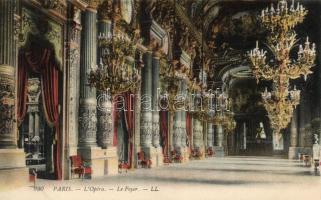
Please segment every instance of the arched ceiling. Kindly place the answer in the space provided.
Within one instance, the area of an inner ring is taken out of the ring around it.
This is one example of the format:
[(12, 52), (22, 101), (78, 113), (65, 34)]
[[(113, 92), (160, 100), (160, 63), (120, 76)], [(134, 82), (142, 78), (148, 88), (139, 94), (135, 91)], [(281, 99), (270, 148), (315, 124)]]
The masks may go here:
[[(213, 54), (213, 58), (211, 58), (210, 67), (211, 73), (214, 74), (213, 79), (209, 81), (215, 83), (221, 81), (223, 73), (228, 70), (243, 65), (247, 65), (247, 51), (254, 47), (256, 41), (259, 36), (263, 38), (265, 34), (262, 29), (258, 29), (258, 22), (256, 16), (259, 11), (267, 5), (272, 0), (264, 1), (264, 3), (252, 0), (181, 0), (183, 1), (178, 1), (184, 9), (198, 30), (203, 36), (207, 45), (211, 50)], [(251, 76), (250, 71), (246, 74), (247, 78)]]
[[(257, 15), (261, 12), (261, 10), (267, 7), (272, 3), (276, 4), (277, 0), (194, 0), (178, 0), (179, 4), (183, 7), (193, 24), (203, 36), (208, 47), (212, 50), (213, 54), (210, 67), (214, 76), (213, 80), (209, 80), (214, 83), (222, 80), (224, 74), (230, 70), (245, 65), (249, 66), (247, 52), (253, 48), (254, 48), (256, 39), (257, 40), (264, 42), (267, 33), (261, 27), (257, 19)], [(240, 72), (233, 78), (253, 78), (249, 69), (245, 72)], [(307, 2), (303, 2), (312, 13), (318, 11), (317, 9), (313, 9), (313, 3)], [(311, 19), (305, 19), (305, 26), (310, 27)], [(305, 32), (302, 36), (306, 37), (306, 29), (301, 27), (298, 31), (299, 35), (301, 30)]]

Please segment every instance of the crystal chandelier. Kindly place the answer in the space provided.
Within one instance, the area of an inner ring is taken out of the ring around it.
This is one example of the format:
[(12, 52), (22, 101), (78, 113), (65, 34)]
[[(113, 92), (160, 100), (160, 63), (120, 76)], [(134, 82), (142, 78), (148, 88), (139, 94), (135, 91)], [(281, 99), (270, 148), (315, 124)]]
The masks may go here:
[(112, 95), (117, 95), (127, 91), (133, 90), (137, 87), (140, 80), (140, 76), (138, 68), (141, 66), (136, 66), (135, 59), (135, 46), (128, 36), (121, 33), (116, 34), (99, 34), (98, 39), (99, 46), (101, 50), (101, 56), (99, 65), (93, 66), (89, 74), (89, 85), (101, 91), (105, 91), (109, 90)]
[(256, 48), (248, 53), (252, 64), (252, 71), (258, 83), (261, 80), (272, 80), (273, 90), (272, 92), (265, 91), (262, 95), (264, 107), (266, 108), (270, 121), (272, 129), (279, 134), (281, 130), (287, 127), (292, 117), (294, 108), (299, 104), (300, 98), (300, 91), (295, 89), (291, 91), (289, 88), (289, 84), (290, 80), (298, 78), (302, 76), (306, 79), (309, 74), (312, 74), (311, 68), (313, 67), (316, 56), (315, 44), (311, 45), (308, 38), (306, 39), (305, 46), (299, 45), (299, 50), (297, 54), (297, 59), (290, 58), (290, 54), (297, 42), (297, 36), (294, 30), (295, 26), (302, 22), (307, 14), (307, 10), (302, 6), (298, 2), (296, 6), (293, 0), (291, 5), (289, 8), (286, 0), (279, 0), (275, 9), (272, 3), (271, 7), (263, 10), (259, 18), (263, 26), (271, 33), (267, 40), (267, 46), (274, 58), (267, 61), (267, 56), (268, 52), (259, 48), (258, 41), (256, 44)]

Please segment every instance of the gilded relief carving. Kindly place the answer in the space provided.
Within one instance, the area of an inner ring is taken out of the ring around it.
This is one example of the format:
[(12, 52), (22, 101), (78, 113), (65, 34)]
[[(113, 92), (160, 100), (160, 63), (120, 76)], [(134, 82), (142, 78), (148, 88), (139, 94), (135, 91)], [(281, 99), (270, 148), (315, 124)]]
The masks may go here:
[(0, 134), (8, 134), (6, 135), (12, 134), (15, 117), (15, 98), (14, 73), (15, 72), (14, 68), (10, 66), (6, 66), (2, 65), (1, 67), (0, 65), (0, 114), (1, 112), (0, 119)]

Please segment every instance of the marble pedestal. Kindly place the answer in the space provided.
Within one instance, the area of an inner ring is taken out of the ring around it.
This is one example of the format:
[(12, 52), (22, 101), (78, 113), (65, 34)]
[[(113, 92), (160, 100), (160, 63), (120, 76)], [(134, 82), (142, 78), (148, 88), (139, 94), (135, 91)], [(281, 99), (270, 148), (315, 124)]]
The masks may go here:
[(99, 147), (87, 147), (83, 148), (79, 147), (78, 152), (82, 157), (83, 160), (91, 163), (91, 167), (93, 171), (91, 178), (98, 177), (106, 175), (117, 174), (118, 172), (118, 164), (117, 151), (115, 147), (107, 149), (102, 149)]
[(181, 152), (183, 157), (183, 161), (181, 162), (188, 162), (189, 160), (189, 158), (190, 156), (188, 147), (184, 147), (184, 149), (183, 147)]
[(212, 156), (217, 157), (224, 157), (225, 155), (224, 151), (224, 147), (216, 146), (213, 147), (214, 153), (214, 155)]
[(153, 147), (142, 147), (141, 149), (145, 154), (146, 158), (148, 158), (152, 161), (151, 168), (161, 166), (165, 165), (164, 164), (164, 157), (162, 152), (162, 148), (160, 147), (157, 148)]
[(289, 147), (288, 158), (289, 159), (294, 160), (299, 159), (298, 157), (298, 153), (299, 153), (301, 148), (299, 147)]
[(112, 147), (107, 149), (106, 148), (107, 154), (107, 156), (105, 168), (106, 172), (104, 173), (108, 175), (113, 175), (118, 174), (118, 160), (117, 149), (116, 147)]
[(31, 183), (29, 183), (29, 171), (25, 164), (25, 154), (23, 150), (21, 149), (0, 149), (0, 191), (3, 190), (7, 190), (12, 189), (23, 186), (26, 186)]

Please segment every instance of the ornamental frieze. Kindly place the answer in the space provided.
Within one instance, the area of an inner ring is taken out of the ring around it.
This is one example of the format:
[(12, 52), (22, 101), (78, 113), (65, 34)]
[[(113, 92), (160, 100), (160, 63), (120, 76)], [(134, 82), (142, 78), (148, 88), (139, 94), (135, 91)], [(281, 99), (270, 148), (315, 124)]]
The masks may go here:
[[(151, 145), (152, 141), (152, 138), (153, 126), (150, 115), (148, 115), (149, 113), (144, 113), (141, 120), (141, 145), (143, 146), (147, 146)], [(146, 114), (147, 114), (147, 116), (145, 116)]]
[(97, 129), (96, 107), (97, 106), (87, 105), (82, 105), (81, 107), (80, 105), (79, 116), (79, 122), (80, 140), (84, 140), (85, 141), (86, 139), (95, 137)]
[(113, 139), (113, 128), (112, 117), (112, 113), (108, 111), (98, 111), (97, 114), (98, 123), (97, 123), (98, 141), (102, 147), (108, 147), (106, 146), (112, 145)]

